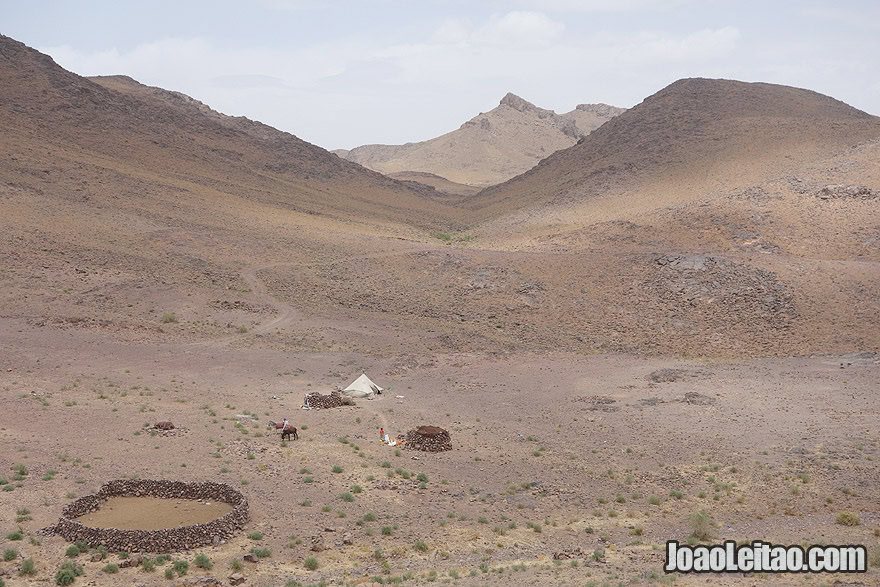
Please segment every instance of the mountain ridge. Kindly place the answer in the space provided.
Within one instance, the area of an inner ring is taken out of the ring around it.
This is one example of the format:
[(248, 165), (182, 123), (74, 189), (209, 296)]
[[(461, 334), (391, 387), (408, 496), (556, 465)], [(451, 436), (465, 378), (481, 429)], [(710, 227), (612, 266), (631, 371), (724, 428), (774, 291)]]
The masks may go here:
[(331, 152), (384, 174), (405, 173), (430, 173), (456, 183), (469, 186), (484, 187), (498, 183), (525, 171), (553, 152), (569, 146), (624, 110), (605, 104), (581, 104), (570, 112), (562, 114), (541, 108), (509, 91), (492, 111), (478, 114), (462, 124), (457, 129), (429, 140), (396, 145), (384, 144), (367, 144), (349, 150), (339, 149)]

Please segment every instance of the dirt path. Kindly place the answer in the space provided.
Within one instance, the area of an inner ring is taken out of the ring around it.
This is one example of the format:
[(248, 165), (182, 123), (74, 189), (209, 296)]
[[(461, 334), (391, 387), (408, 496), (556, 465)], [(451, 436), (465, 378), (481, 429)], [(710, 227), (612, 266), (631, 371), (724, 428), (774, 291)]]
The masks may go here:
[[(261, 271), (283, 267), (289, 269), (327, 266), (346, 261), (368, 260), (403, 256), (436, 249), (436, 247), (421, 247), (409, 250), (367, 254), (329, 261), (307, 262), (278, 262), (244, 268), (241, 273), (242, 279), (259, 302), (272, 307), (276, 313), (274, 317), (258, 324), (250, 329), (251, 335), (258, 335), (270, 333), (273, 329), (289, 326), (295, 319), (301, 324), (308, 324), (316, 327), (327, 326), (335, 322), (331, 319), (321, 319), (317, 321), (303, 314), (293, 306), (276, 297), (270, 293), (265, 283), (258, 275)], [(200, 341), (192, 344), (198, 346), (218, 347), (241, 340), (240, 335), (230, 335), (208, 341)], [(352, 329), (350, 324), (336, 325), (343, 329)]]

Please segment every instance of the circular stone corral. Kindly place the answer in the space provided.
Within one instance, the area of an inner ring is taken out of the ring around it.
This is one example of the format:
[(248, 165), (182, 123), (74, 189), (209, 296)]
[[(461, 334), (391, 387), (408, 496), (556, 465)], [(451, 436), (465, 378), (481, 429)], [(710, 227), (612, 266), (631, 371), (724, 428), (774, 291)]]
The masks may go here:
[[(230, 538), (243, 528), (249, 519), (248, 502), (240, 492), (227, 485), (211, 482), (184, 482), (164, 480), (115, 480), (104, 484), (97, 494), (82, 497), (64, 507), (60, 520), (47, 531), (61, 536), (70, 542), (83, 541), (94, 547), (102, 545), (110, 551), (143, 552), (163, 553), (181, 551), (208, 545)], [(231, 511), (207, 523), (157, 530), (136, 530), (88, 527), (74, 519), (98, 509), (105, 500), (112, 497), (153, 497), (167, 499), (207, 500), (224, 502), (234, 507)]]

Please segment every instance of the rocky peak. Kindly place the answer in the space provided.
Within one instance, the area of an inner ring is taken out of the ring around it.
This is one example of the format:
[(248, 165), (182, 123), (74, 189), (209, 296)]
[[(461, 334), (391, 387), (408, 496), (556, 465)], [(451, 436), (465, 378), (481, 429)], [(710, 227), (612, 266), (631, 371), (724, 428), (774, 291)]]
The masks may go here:
[(501, 106), (508, 106), (520, 112), (539, 110), (535, 105), (514, 94), (509, 92), (501, 100), (499, 104)]

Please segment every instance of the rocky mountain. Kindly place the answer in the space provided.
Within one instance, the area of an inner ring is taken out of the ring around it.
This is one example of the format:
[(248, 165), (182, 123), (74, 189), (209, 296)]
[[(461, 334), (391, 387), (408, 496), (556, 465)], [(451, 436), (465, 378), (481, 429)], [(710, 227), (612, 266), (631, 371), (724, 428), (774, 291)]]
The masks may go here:
[(430, 173), (455, 183), (483, 187), (501, 182), (529, 169), (542, 159), (556, 151), (570, 146), (624, 110), (603, 104), (580, 104), (571, 112), (560, 115), (551, 110), (541, 108), (509, 92), (493, 110), (478, 115), (461, 125), (459, 129), (427, 141), (397, 145), (366, 145), (350, 150), (335, 150), (339, 156), (385, 174), (406, 173)]

